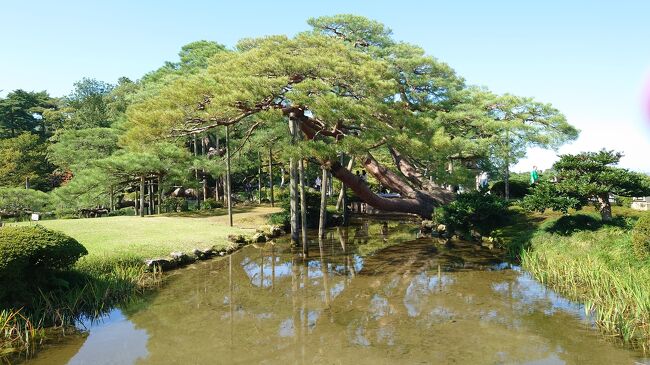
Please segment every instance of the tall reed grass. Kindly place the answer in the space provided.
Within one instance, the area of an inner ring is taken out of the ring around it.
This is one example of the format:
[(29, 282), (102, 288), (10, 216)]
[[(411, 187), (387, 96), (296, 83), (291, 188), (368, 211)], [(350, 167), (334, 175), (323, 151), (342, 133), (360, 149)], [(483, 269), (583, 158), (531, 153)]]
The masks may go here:
[(577, 231), (567, 234), (549, 233), (547, 224), (532, 237), (529, 248), (521, 254), (522, 266), (534, 275), (538, 280), (570, 298), (585, 304), (585, 310), (594, 317), (596, 324), (608, 334), (619, 337), (628, 343), (642, 348), (647, 351), (650, 347), (650, 262), (637, 259), (634, 255), (630, 239), (630, 229), (626, 227), (603, 226), (591, 231)]

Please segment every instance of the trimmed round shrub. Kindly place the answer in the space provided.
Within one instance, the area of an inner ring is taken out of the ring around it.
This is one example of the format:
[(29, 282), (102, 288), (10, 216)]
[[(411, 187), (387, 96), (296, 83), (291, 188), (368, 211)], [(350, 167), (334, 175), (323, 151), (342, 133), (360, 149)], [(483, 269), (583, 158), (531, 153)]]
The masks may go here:
[[(530, 190), (530, 183), (517, 180), (510, 180), (509, 185), (510, 199), (519, 199), (529, 194)], [(491, 194), (500, 197), (504, 197), (505, 193), (505, 185), (504, 181), (496, 181), (490, 189)]]
[(59, 232), (50, 230), (38, 225), (33, 226), (9, 227), (0, 228), (0, 285), (6, 287), (32, 283), (42, 275), (53, 271), (69, 269), (81, 257), (87, 254), (87, 249), (73, 238)]
[(632, 243), (635, 254), (640, 258), (643, 259), (650, 257), (650, 214), (645, 214), (638, 220), (632, 231)]

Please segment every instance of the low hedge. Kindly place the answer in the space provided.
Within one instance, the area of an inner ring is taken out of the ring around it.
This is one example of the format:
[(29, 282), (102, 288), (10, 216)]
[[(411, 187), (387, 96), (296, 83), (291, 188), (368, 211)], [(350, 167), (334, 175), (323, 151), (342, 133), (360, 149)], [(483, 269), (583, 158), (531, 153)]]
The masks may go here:
[(35, 290), (41, 284), (47, 285), (49, 281), (54, 280), (54, 272), (70, 269), (77, 261), (81, 257), (87, 254), (87, 249), (73, 238), (59, 232), (50, 230), (38, 225), (33, 226), (7, 227), (0, 228), (0, 304), (17, 299), (27, 292)]
[[(520, 199), (529, 194), (530, 192), (530, 183), (517, 180), (509, 180), (509, 194), (511, 199)], [(501, 180), (494, 183), (490, 190), (491, 194), (503, 198), (505, 195), (505, 182)]]

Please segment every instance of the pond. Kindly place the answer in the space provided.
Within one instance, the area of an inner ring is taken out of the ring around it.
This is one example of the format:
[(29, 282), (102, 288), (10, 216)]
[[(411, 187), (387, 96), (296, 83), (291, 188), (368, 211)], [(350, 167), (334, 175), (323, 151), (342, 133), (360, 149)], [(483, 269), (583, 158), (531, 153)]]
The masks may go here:
[(87, 324), (87, 336), (68, 336), (62, 343), (45, 348), (27, 364), (204, 364), (233, 363), (414, 364), (650, 364), (641, 354), (604, 339), (596, 329), (582, 307), (563, 298), (543, 286), (517, 267), (503, 262), (498, 253), (471, 243), (455, 242), (446, 245), (433, 238), (417, 238), (412, 225), (404, 222), (376, 223), (366, 221), (345, 229), (332, 228), (321, 242), (315, 237), (310, 237), (310, 257), (303, 260), (287, 241), (248, 246), (230, 256), (202, 262), (169, 274), (162, 288), (141, 301), (112, 311), (103, 319)]

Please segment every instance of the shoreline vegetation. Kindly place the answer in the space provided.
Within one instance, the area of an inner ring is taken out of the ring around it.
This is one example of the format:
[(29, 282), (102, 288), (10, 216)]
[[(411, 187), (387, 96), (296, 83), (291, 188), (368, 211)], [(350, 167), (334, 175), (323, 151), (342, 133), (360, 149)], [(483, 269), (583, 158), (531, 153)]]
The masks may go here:
[[(57, 220), (40, 222), (48, 228), (59, 230), (76, 238), (88, 248), (89, 255), (81, 259), (74, 268), (86, 283), (73, 286), (66, 294), (41, 292), (41, 298), (29, 316), (21, 309), (0, 311), (0, 322), (3, 332), (0, 359), (31, 355), (38, 345), (56, 338), (70, 329), (75, 320), (83, 316), (96, 317), (125, 301), (136, 299), (147, 291), (156, 288), (161, 282), (161, 271), (150, 271), (143, 263), (145, 259), (167, 254), (172, 250), (190, 252), (190, 248), (204, 247), (206, 240), (212, 240), (214, 248), (229, 246), (233, 237), (249, 236), (259, 227), (267, 223), (268, 217), (280, 209), (260, 206), (243, 208), (235, 213), (237, 227), (229, 228), (225, 222), (227, 216), (223, 211), (177, 213), (144, 218), (132, 217), (114, 217), (79, 220)], [(587, 208), (564, 215), (556, 212), (534, 213), (525, 211), (515, 205), (509, 208), (511, 215), (509, 223), (492, 232), (510, 260), (517, 261), (540, 282), (569, 299), (583, 304), (604, 334), (620, 339), (628, 345), (648, 351), (650, 341), (650, 266), (648, 258), (636, 258), (631, 242), (632, 226), (645, 213), (614, 206), (614, 220), (603, 224), (594, 208)], [(137, 235), (127, 235), (133, 224), (139, 226)], [(109, 231), (125, 233), (109, 239), (106, 235)], [(146, 228), (149, 223), (158, 230), (153, 232)], [(204, 231), (196, 230), (200, 226)]]
[[(96, 318), (116, 306), (138, 297), (162, 284), (162, 271), (154, 264), (152, 270), (145, 264), (145, 260), (168, 256), (173, 252), (191, 254), (193, 249), (211, 249), (216, 253), (231, 253), (242, 245), (231, 241), (235, 238), (252, 236), (258, 227), (266, 224), (269, 215), (278, 212), (277, 208), (260, 206), (235, 209), (235, 226), (230, 228), (226, 222), (228, 218), (224, 209), (205, 211), (174, 213), (143, 218), (130, 216), (40, 221), (40, 226), (62, 232), (76, 239), (86, 247), (88, 254), (80, 259), (65, 277), (64, 290), (39, 290), (29, 309), (24, 307), (0, 310), (0, 362), (31, 356), (37, 347), (66, 333), (73, 333), (76, 321), (83, 317)], [(8, 226), (26, 226), (30, 223), (14, 223)]]
[(514, 208), (516, 216), (512, 225), (501, 230), (503, 243), (510, 256), (519, 260), (522, 268), (531, 273), (534, 278), (568, 299), (584, 304), (586, 313), (593, 315), (596, 325), (608, 336), (619, 338), (628, 345), (646, 351), (650, 350), (650, 259), (636, 257), (631, 240), (633, 224), (645, 213), (622, 207), (613, 207), (614, 219), (610, 222), (602, 223), (598, 212), (591, 207), (580, 211), (571, 211), (567, 216), (556, 212), (534, 213), (523, 213)]

